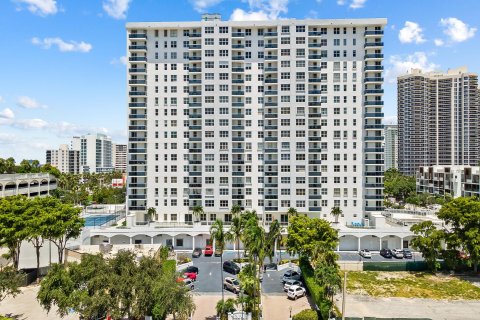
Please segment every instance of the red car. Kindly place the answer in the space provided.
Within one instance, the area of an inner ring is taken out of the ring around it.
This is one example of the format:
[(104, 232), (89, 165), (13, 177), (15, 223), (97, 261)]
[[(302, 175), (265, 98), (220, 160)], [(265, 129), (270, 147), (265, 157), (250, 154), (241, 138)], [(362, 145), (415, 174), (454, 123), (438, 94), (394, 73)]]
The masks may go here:
[(214, 252), (213, 247), (211, 245), (207, 245), (204, 250), (204, 255), (207, 256), (212, 256)]
[(190, 279), (194, 281), (196, 281), (197, 275), (197, 273), (193, 272), (185, 272), (184, 275), (185, 277)]

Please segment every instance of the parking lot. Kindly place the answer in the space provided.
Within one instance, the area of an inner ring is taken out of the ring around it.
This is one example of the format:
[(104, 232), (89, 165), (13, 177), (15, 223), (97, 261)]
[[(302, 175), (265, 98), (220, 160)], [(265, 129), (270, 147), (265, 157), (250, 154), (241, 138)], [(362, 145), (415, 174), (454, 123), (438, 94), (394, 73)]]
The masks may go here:
[(424, 260), (421, 254), (417, 252), (412, 252), (413, 257), (410, 259), (385, 258), (384, 257), (380, 255), (378, 251), (374, 251), (372, 252), (371, 253), (372, 257), (370, 258), (364, 258), (359, 255), (358, 252), (338, 252), (336, 253), (340, 256), (339, 261), (380, 261), (378, 262), (385, 261), (395, 262), (410, 261), (422, 261)]

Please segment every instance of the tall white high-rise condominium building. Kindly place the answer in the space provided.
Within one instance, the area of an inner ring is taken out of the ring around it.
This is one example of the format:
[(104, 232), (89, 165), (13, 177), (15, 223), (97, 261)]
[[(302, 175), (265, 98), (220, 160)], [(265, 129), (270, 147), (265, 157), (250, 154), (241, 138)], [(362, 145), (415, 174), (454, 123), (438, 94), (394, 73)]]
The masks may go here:
[[(112, 163), (112, 145), (111, 138), (103, 134), (98, 133), (96, 134), (88, 134), (80, 137), (80, 159), (81, 173), (93, 173), (110, 172), (114, 170)], [(78, 139), (74, 138), (71, 145), (77, 147)]]
[(398, 77), (398, 111), (399, 171), (412, 176), (421, 166), (444, 165), (478, 165), (479, 157), (479, 150), (480, 126), (479, 122), (480, 108), (478, 89), (478, 74), (470, 73), (463, 67), (445, 72), (432, 72), (424, 73), (418, 69), (413, 69), (409, 74)]
[(288, 20), (247, 22), (221, 21), (217, 15), (204, 15), (201, 22), (127, 23), (128, 66), (128, 211), (142, 221), (148, 207), (155, 207), (159, 222), (188, 222), (194, 220), (191, 209), (201, 205), (205, 213), (198, 217), (202, 222), (221, 218), (228, 222), (232, 218), (228, 210), (236, 204), (247, 210), (255, 210), (267, 224), (275, 218), (286, 223), (290, 206), (308, 215), (329, 219), (332, 206), (341, 207), (344, 223), (361, 222), (370, 212), (383, 210), (383, 96), (382, 60), (384, 19), (332, 20)]
[(385, 137), (385, 143), (384, 147), (385, 155), (385, 171), (391, 168), (398, 169), (398, 129), (397, 125), (385, 125), (384, 133)]

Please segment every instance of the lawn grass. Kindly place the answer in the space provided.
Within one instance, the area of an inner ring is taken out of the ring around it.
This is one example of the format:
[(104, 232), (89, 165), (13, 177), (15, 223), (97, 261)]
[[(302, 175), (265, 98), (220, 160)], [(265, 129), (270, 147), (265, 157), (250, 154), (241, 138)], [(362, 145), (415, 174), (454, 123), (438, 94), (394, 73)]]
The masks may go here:
[(368, 271), (356, 272), (348, 272), (347, 283), (347, 287), (348, 293), (355, 294), (366, 294), (377, 297), (394, 297), (419, 298), (458, 300), (462, 299), (469, 300), (476, 300), (480, 299), (480, 288), (475, 286), (467, 281), (461, 280), (453, 276), (441, 275), (435, 275), (423, 272), (388, 272)]

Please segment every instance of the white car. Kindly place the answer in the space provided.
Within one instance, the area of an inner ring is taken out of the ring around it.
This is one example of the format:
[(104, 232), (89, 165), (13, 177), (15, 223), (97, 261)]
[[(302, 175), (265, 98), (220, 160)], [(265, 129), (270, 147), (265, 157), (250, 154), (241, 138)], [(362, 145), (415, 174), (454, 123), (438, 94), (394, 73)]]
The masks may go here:
[(285, 282), (284, 287), (284, 291), (286, 291), (287, 292), (290, 287), (293, 286), (302, 286), (302, 282), (298, 280), (289, 280)]
[(300, 286), (292, 286), (288, 289), (287, 293), (287, 297), (291, 299), (296, 300), (297, 298), (305, 296), (306, 292), (305, 288), (304, 288)]
[(289, 270), (283, 275), (282, 280), (283, 284), (284, 283), (289, 280), (300, 280), (301, 278), (301, 277), (300, 273), (292, 270)]
[(392, 252), (393, 257), (400, 259), (402, 259), (404, 257), (403, 250), (401, 249), (393, 249)]
[(359, 252), (360, 256), (361, 256), (365, 258), (370, 258), (372, 257), (371, 252), (367, 249), (363, 249)]

